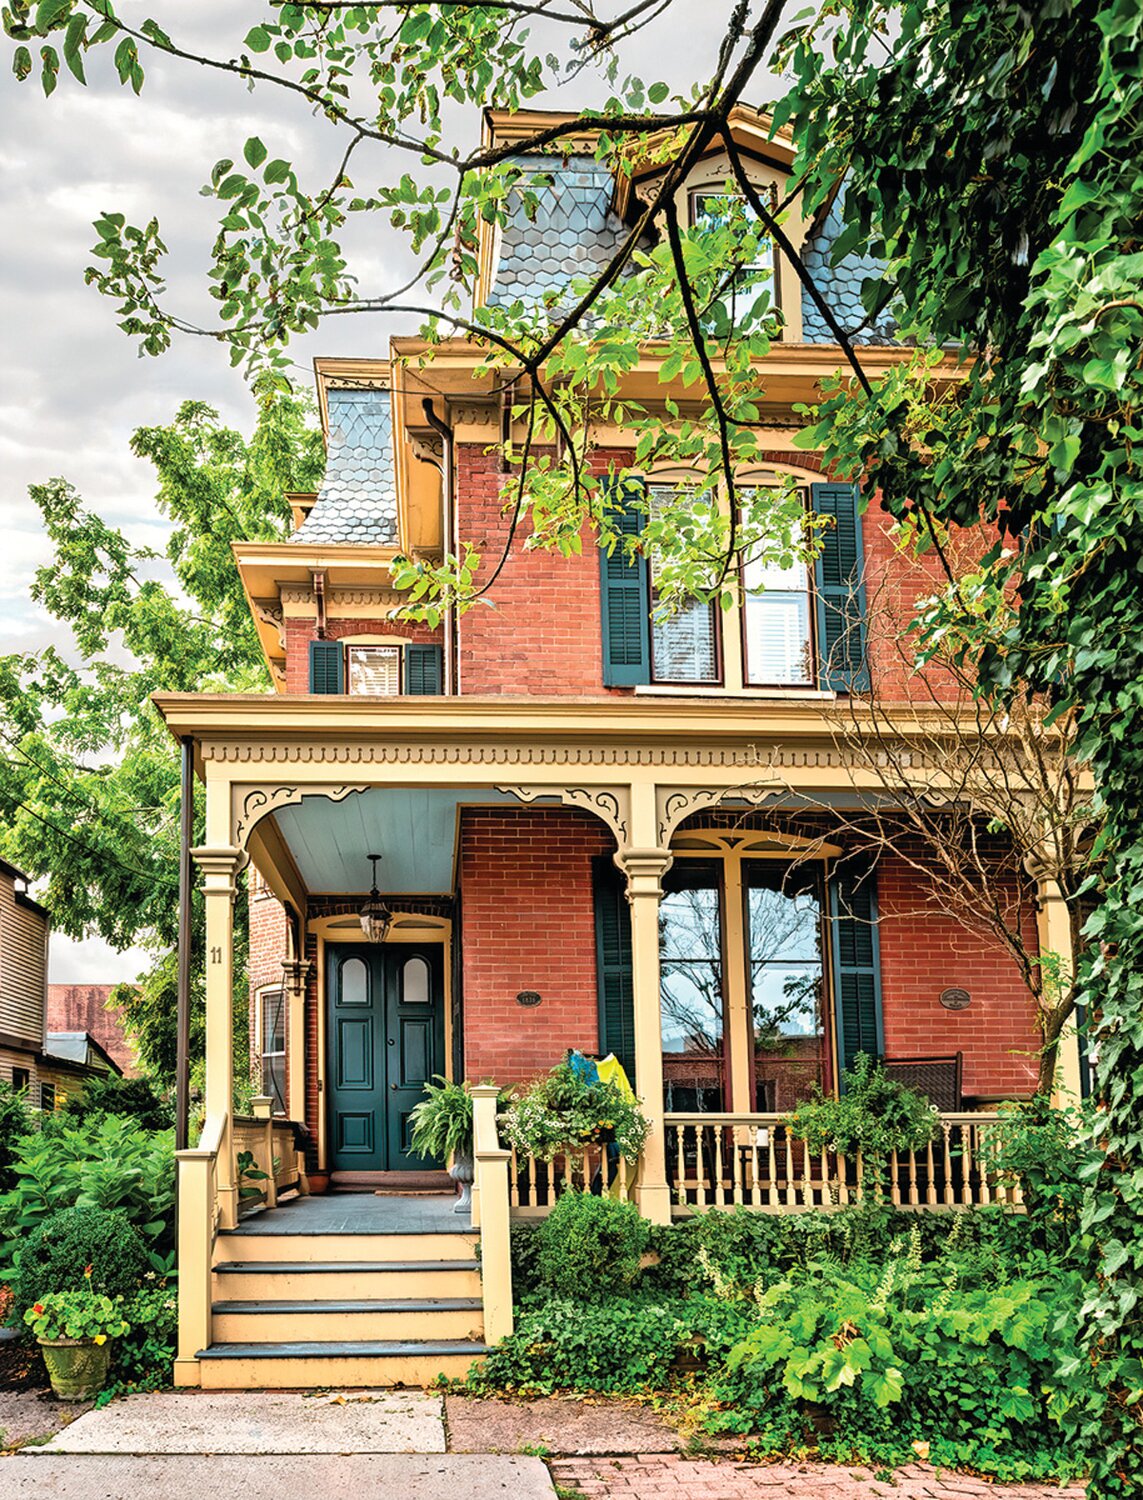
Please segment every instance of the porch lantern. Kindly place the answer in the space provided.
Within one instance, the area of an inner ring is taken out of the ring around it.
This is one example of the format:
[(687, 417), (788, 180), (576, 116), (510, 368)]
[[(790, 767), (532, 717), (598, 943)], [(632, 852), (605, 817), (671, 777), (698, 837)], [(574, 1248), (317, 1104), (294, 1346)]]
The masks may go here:
[(363, 932), (370, 943), (383, 943), (392, 924), (392, 914), (381, 900), (377, 889), (376, 863), (381, 857), (372, 853), (369, 857), (372, 867), (372, 883), (369, 898), (360, 910), (360, 919)]

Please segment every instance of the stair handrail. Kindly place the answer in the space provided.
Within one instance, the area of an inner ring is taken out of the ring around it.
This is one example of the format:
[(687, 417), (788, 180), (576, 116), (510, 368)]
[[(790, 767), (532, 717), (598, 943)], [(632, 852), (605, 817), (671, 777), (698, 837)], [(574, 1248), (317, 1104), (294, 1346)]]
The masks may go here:
[(197, 1146), (176, 1152), (176, 1183), (178, 1266), (178, 1334), (176, 1362), (176, 1384), (198, 1384), (198, 1353), (210, 1346), (212, 1339), (211, 1285), (213, 1249), (219, 1221), (218, 1162), (229, 1121), (225, 1112), (205, 1118)]
[(501, 1146), (496, 1119), (499, 1090), (496, 1085), (477, 1085), (472, 1088), (474, 1165), (473, 1226), (479, 1228), (481, 1245), (481, 1274), (485, 1342), (490, 1345), (513, 1333), (512, 1284), (510, 1240), (509, 1165), (512, 1153)]

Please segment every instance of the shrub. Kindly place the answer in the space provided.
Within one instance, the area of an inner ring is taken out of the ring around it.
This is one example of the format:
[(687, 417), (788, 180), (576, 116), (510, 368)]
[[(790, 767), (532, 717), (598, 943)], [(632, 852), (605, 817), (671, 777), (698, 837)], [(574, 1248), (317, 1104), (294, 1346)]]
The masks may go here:
[(1057, 1253), (1067, 1253), (1077, 1231), (1086, 1175), (1099, 1163), (1090, 1143), (1094, 1132), (1084, 1110), (1055, 1108), (1043, 1095), (1024, 1103), (1010, 1105), (1001, 1111), (999, 1125), (986, 1136), (983, 1148), (990, 1166), (998, 1172), (1011, 1174), (1020, 1181), (1026, 1212), (1040, 1245)]
[(30, 1130), (30, 1118), (23, 1095), (14, 1091), (7, 1083), (0, 1082), (0, 1193), (7, 1191), (15, 1181), (13, 1168), (18, 1157), (16, 1147), (18, 1141)]
[(79, 1127), (62, 1120), (51, 1120), (49, 1127), (20, 1139), (13, 1188), (0, 1196), (0, 1280), (12, 1271), (21, 1244), (53, 1214), (68, 1207), (121, 1209), (147, 1244), (149, 1263), (163, 1275), (172, 1263), (174, 1231), (174, 1187), (173, 1134), (142, 1131), (115, 1117), (101, 1116)]
[(586, 1192), (567, 1192), (559, 1199), (538, 1230), (537, 1268), (541, 1284), (555, 1295), (591, 1301), (614, 1295), (618, 1289), (628, 1286), (639, 1276), (641, 1257), (648, 1244), (648, 1225), (634, 1204), (596, 1196)]
[(101, 1406), (117, 1395), (133, 1391), (150, 1391), (165, 1388), (171, 1384), (173, 1363), (177, 1346), (177, 1300), (174, 1284), (146, 1272), (145, 1285), (122, 1303), (124, 1316), (130, 1326), (128, 1332), (117, 1341), (114, 1351), (114, 1382), (96, 1401)]
[(798, 1106), (785, 1122), (794, 1137), (805, 1141), (814, 1155), (829, 1150), (851, 1157), (859, 1150), (873, 1162), (882, 1161), (893, 1151), (920, 1150), (935, 1138), (939, 1127), (939, 1116), (922, 1095), (886, 1074), (876, 1061), (861, 1052), (845, 1075), (845, 1086), (840, 1098), (827, 1097), (818, 1088), (813, 1099)]
[(172, 1128), (174, 1123), (172, 1110), (169, 1102), (158, 1094), (150, 1081), (142, 1077), (126, 1078), (109, 1075), (89, 1079), (79, 1093), (69, 1096), (61, 1112), (71, 1123), (80, 1123), (96, 1115), (104, 1114), (132, 1120), (141, 1129), (156, 1131)]
[(16, 1317), (43, 1296), (82, 1287), (86, 1268), (90, 1267), (90, 1283), (93, 1291), (113, 1297), (133, 1294), (149, 1264), (147, 1247), (123, 1210), (74, 1207), (47, 1215), (16, 1249), (17, 1272), (13, 1285)]

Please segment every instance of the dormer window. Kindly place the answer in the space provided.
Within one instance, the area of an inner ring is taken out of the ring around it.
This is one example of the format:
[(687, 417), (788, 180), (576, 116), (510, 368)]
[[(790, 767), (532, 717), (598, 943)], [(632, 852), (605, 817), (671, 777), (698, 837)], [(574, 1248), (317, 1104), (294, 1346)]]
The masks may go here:
[[(734, 323), (741, 322), (761, 292), (769, 291), (772, 306), (776, 308), (779, 302), (777, 264), (772, 241), (768, 237), (759, 240), (755, 258), (736, 273), (729, 291), (729, 310)], [(695, 230), (724, 228), (740, 217), (753, 227), (758, 223), (757, 215), (741, 194), (702, 188), (693, 190), (689, 196), (691, 228)], [(768, 200), (772, 212), (776, 207), (776, 190), (772, 184), (757, 184), (757, 192), (764, 202)]]
[(346, 694), (358, 696), (438, 695), (443, 692), (443, 651), (439, 644), (367, 641), (349, 642), (315, 638), (309, 642), (309, 693), (323, 695)]

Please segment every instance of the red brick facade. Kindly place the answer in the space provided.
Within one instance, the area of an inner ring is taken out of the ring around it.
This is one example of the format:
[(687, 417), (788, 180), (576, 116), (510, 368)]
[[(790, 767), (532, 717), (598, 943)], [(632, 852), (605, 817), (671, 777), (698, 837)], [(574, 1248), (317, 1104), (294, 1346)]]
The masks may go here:
[[(973, 933), (928, 901), (915, 868), (903, 859), (885, 857), (879, 862), (877, 876), (883, 1017), (887, 1056), (902, 1058), (964, 1054), (963, 1090), (967, 1096), (989, 1098), (1030, 1094), (1035, 1086), (1038, 1061), (1033, 1005), (1012, 957), (986, 935)], [(938, 1002), (941, 991), (954, 987), (968, 991), (972, 1001), (966, 1010), (949, 1011)], [(1024, 906), (1025, 941), (1031, 952), (1037, 952), (1034, 912), (1030, 898)]]
[(118, 1010), (108, 1008), (108, 1000), (114, 985), (51, 984), (47, 988), (46, 1031), (51, 1032), (86, 1032), (97, 1041), (129, 1078), (137, 1072), (136, 1052), (126, 1033), (122, 1016)]
[[(470, 1080), (518, 1081), (549, 1068), (570, 1047), (596, 1052), (598, 1025), (591, 858), (611, 851), (615, 845), (606, 827), (592, 815), (564, 809), (469, 809), (463, 816), (460, 861), (465, 1071)], [(541, 994), (541, 1005), (521, 1008), (515, 996), (526, 989)]]

